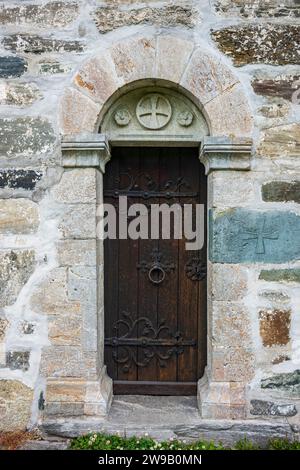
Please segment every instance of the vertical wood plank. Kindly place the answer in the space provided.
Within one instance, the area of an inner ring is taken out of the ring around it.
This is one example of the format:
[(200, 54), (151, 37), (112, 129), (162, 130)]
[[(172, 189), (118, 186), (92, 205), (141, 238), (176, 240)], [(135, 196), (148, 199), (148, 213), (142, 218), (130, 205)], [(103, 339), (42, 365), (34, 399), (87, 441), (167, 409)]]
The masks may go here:
[[(118, 293), (119, 273), (119, 253), (118, 240), (105, 239), (104, 242), (104, 297), (105, 319), (105, 338), (112, 338), (115, 334), (113, 328), (118, 319), (118, 315), (119, 307), (118, 303), (119, 299)], [(112, 190), (115, 186), (115, 178), (119, 171), (119, 160), (114, 151), (112, 157), (106, 168), (106, 172), (103, 183), (104, 189), (104, 195), (106, 190)], [(107, 368), (108, 374), (112, 379), (118, 379), (118, 369), (117, 364), (113, 359), (113, 348), (109, 347), (105, 347), (105, 352), (104, 357)], [(114, 204), (116, 202), (114, 198), (104, 196), (104, 202)]]
[[(178, 328), (184, 339), (195, 340), (197, 346), (184, 348), (183, 352), (178, 358), (178, 381), (182, 382), (195, 381), (198, 379), (197, 369), (198, 355), (197, 349), (198, 343), (198, 307), (199, 283), (188, 278), (186, 274), (186, 265), (191, 258), (195, 257), (195, 252), (191, 251), (187, 251), (185, 245), (186, 241), (184, 238), (180, 241), (179, 252), (179, 270), (181, 274), (180, 278), (178, 302), (178, 309), (179, 313), (178, 320)], [(180, 172), (189, 185), (189, 192), (199, 192), (199, 187), (200, 171), (199, 164), (196, 160), (197, 157), (192, 149), (180, 149)], [(200, 197), (192, 199), (194, 203), (200, 202)], [(183, 198), (183, 203), (192, 201)], [(183, 186), (182, 191), (186, 190)]]
[[(119, 319), (128, 323), (128, 329), (123, 324), (120, 328), (120, 333), (124, 334), (128, 333), (128, 330), (136, 321), (138, 317), (138, 304), (137, 300), (138, 282), (138, 275), (136, 267), (138, 260), (138, 240), (133, 240), (129, 238), (126, 240), (119, 240)], [(127, 174), (134, 178), (138, 177), (139, 169), (139, 148), (131, 148), (125, 149), (123, 148), (119, 150), (119, 173), (120, 183), (119, 190), (127, 186), (130, 180), (125, 175)], [(138, 367), (133, 360), (122, 364), (118, 364), (118, 380), (137, 380)], [(118, 353), (120, 358), (125, 360), (132, 350), (133, 357), (137, 357), (137, 347), (131, 346), (130, 349), (127, 347), (118, 347)], [(127, 197), (128, 208), (133, 204), (139, 202), (138, 198)], [(129, 318), (123, 314), (129, 315)]]
[[(162, 263), (170, 263), (174, 264), (174, 270), (166, 274), (165, 279), (161, 284), (157, 286), (158, 294), (158, 323), (164, 321), (168, 329), (159, 336), (163, 338), (170, 338), (171, 334), (176, 335), (178, 328), (177, 322), (178, 308), (178, 284), (179, 280), (178, 259), (178, 252), (179, 240), (175, 240), (171, 231), (172, 238), (167, 240), (162, 239), (162, 232), (159, 242), (159, 251), (162, 255)], [(160, 149), (160, 156), (159, 166), (160, 174), (160, 187), (163, 193), (168, 182), (176, 182), (179, 177), (179, 156), (177, 151), (170, 151), (170, 149)], [(165, 361), (165, 367), (159, 367), (157, 381), (177, 381), (177, 355), (173, 354)], [(170, 199), (165, 196), (159, 199), (159, 203), (170, 205), (177, 202), (175, 198)], [(172, 348), (167, 348), (163, 347), (158, 349), (162, 356), (167, 355)], [(173, 226), (171, 217), (171, 227)]]
[[(158, 295), (157, 286), (151, 283), (148, 276), (148, 269), (146, 273), (139, 269), (139, 316), (147, 318), (151, 323), (155, 331), (157, 328), (157, 301)], [(141, 181), (141, 189), (147, 189), (147, 181), (149, 178), (155, 182), (159, 182), (159, 156), (158, 149), (148, 148), (142, 148), (140, 155)], [(138, 372), (138, 381), (157, 381), (158, 373), (157, 361), (154, 359), (148, 360), (146, 356), (149, 352), (151, 355), (151, 348), (139, 348), (139, 352), (138, 357), (139, 361), (143, 366), (139, 367)], [(151, 263), (154, 251), (158, 248), (158, 240), (139, 240), (139, 263)], [(143, 335), (143, 330), (145, 326), (145, 320), (139, 323), (139, 336)], [(141, 199), (141, 203), (153, 203), (153, 200)], [(148, 224), (150, 220), (150, 216), (148, 216)]]

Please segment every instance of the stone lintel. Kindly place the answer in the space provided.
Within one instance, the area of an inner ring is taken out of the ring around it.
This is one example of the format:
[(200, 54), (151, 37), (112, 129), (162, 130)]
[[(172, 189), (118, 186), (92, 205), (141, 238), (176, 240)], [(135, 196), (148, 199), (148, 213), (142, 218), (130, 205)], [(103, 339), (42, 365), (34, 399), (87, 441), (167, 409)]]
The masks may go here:
[(77, 135), (67, 136), (62, 139), (62, 146), (63, 166), (67, 168), (90, 167), (98, 167), (103, 174), (105, 171), (105, 165), (111, 158), (109, 142), (104, 134), (79, 134)]
[(204, 137), (200, 152), (200, 161), (205, 165), (206, 174), (208, 174), (212, 171), (221, 170), (249, 171), (251, 169), (252, 139), (242, 137), (238, 138), (222, 137), (217, 137), (207, 136), (209, 137)]

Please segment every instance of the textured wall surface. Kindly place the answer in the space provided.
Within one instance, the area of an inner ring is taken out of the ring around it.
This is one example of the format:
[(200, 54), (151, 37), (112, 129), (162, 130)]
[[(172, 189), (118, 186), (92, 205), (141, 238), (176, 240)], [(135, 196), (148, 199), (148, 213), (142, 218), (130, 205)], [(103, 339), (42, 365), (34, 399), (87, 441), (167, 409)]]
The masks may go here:
[[(213, 338), (208, 367), (215, 388), (207, 392), (206, 417), (287, 419), (299, 433), (300, 399), (300, 240), (300, 4), (297, 0), (270, 1), (266, 0), (143, 0), (66, 0), (13, 0), (1, 2), (0, 15), (0, 429), (11, 430), (36, 425), (44, 415), (70, 417), (96, 414), (102, 396), (97, 387), (97, 326), (94, 313), (97, 308), (97, 284), (101, 271), (96, 262), (95, 222), (97, 175), (94, 169), (63, 170), (60, 142), (62, 133), (90, 130), (100, 103), (106, 101), (125, 76), (126, 82), (135, 81), (137, 69), (147, 79), (163, 70), (175, 84), (180, 81), (196, 95), (206, 96), (205, 109), (211, 117), (211, 129), (219, 136), (231, 117), (237, 135), (252, 135), (254, 143), (250, 172), (216, 171), (209, 175), (210, 234), (209, 279), (210, 304), (214, 313), (208, 334)], [(144, 37), (159, 38), (167, 34), (174, 36), (173, 42), (160, 43), (158, 50), (171, 57), (168, 64), (157, 64), (157, 70), (147, 69), (151, 50), (158, 61), (153, 40), (145, 41)], [(189, 45), (191, 41), (210, 53), (214, 60), (197, 57)], [(254, 130), (247, 118), (246, 106), (254, 117)], [(216, 70), (223, 76), (223, 83), (215, 83)], [(217, 402), (227, 406), (220, 411)], [(110, 59), (105, 52), (110, 47)]]

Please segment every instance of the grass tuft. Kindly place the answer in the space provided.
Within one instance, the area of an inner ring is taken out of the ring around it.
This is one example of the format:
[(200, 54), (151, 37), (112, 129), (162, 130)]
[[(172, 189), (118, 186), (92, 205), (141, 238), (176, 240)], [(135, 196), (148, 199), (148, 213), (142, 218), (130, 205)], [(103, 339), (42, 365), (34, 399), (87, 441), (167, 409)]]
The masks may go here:
[[(260, 447), (254, 444), (245, 438), (237, 442), (235, 446), (230, 449), (225, 447), (221, 444), (216, 444), (212, 442), (202, 441), (190, 442), (175, 440), (164, 441), (160, 442), (150, 437), (146, 434), (142, 437), (133, 437), (127, 438), (116, 435), (112, 435), (94, 433), (72, 439), (70, 448), (74, 450), (202, 450), (261, 450)], [(267, 450), (300, 450), (300, 442), (293, 442), (283, 439), (270, 440)]]

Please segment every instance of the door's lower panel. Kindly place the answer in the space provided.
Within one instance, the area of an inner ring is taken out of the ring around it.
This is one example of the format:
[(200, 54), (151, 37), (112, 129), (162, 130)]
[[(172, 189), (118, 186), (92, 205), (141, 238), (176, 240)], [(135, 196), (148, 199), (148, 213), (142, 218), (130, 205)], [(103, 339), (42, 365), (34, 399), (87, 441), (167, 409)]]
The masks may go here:
[(162, 382), (140, 381), (113, 381), (113, 391), (115, 395), (156, 395), (160, 396), (164, 395), (175, 396), (180, 396), (197, 395), (197, 382)]

